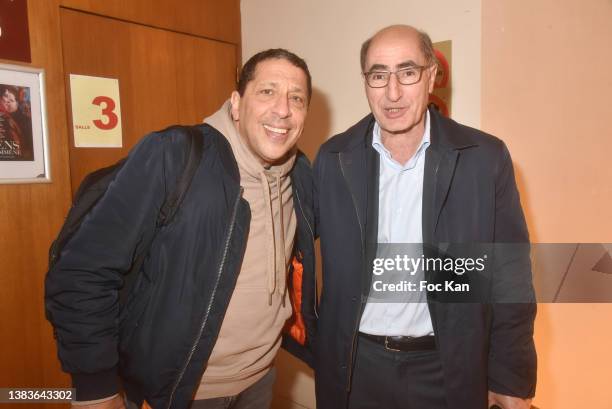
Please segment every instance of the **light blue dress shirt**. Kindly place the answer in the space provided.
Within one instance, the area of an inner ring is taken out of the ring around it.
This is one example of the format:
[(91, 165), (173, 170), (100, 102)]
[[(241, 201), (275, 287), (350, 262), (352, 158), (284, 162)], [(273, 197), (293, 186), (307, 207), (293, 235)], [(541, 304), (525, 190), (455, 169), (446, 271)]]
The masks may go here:
[[(422, 205), (425, 153), (430, 144), (430, 117), (427, 111), (425, 121), (425, 129), (420, 146), (404, 166), (392, 158), (391, 154), (382, 143), (380, 125), (374, 124), (372, 146), (380, 154), (378, 232), (378, 243), (416, 243), (418, 248), (416, 258), (422, 254)], [(425, 291), (407, 294), (408, 302), (395, 302), (389, 303), (369, 300), (360, 321), (360, 331), (368, 334), (394, 336), (400, 335), (417, 337), (434, 334), (427, 303)], [(418, 271), (416, 277), (423, 277), (423, 271)], [(376, 257), (382, 257), (380, 246)]]

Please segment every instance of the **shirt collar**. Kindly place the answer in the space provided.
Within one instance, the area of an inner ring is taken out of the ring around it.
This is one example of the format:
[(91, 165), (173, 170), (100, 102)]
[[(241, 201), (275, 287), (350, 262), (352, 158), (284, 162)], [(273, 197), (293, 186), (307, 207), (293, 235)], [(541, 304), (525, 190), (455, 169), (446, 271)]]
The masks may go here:
[(372, 146), (380, 155), (384, 160), (394, 165), (394, 167), (401, 169), (409, 169), (414, 168), (419, 157), (420, 157), (430, 144), (430, 135), (431, 123), (429, 111), (426, 109), (425, 118), (425, 127), (423, 136), (420, 145), (411, 159), (403, 166), (393, 159), (390, 153), (382, 142), (381, 133), (381, 129), (377, 121), (375, 123), (373, 129), (373, 133)]

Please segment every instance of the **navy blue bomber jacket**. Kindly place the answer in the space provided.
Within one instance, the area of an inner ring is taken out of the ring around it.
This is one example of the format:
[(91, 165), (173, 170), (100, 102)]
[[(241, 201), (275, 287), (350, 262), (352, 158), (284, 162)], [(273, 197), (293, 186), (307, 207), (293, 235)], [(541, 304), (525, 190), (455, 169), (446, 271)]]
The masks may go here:
[[(173, 221), (157, 230), (155, 224), (159, 210), (165, 198), (174, 188), (187, 159), (188, 149), (184, 135), (171, 129), (147, 135), (131, 152), (127, 161), (100, 201), (87, 217), (64, 249), (58, 262), (49, 272), (46, 279), (46, 315), (54, 326), (62, 368), (72, 375), (77, 400), (92, 400), (111, 395), (119, 391), (119, 381), (130, 400), (139, 404), (145, 399), (153, 408), (187, 408), (214, 345), (239, 272), (246, 244), (250, 219), (249, 205), (241, 196), (239, 170), (226, 138), (208, 124), (195, 126), (204, 138), (203, 157), (190, 187)], [(285, 335), (282, 346), (311, 364), (310, 343), (314, 335), (316, 288), (315, 282), (313, 192), (310, 166), (305, 156), (299, 153), (291, 174), (297, 223), (294, 258), (288, 280), (294, 314), (287, 328), (298, 340)], [(138, 247), (153, 240), (125, 308), (119, 308), (118, 295)]]

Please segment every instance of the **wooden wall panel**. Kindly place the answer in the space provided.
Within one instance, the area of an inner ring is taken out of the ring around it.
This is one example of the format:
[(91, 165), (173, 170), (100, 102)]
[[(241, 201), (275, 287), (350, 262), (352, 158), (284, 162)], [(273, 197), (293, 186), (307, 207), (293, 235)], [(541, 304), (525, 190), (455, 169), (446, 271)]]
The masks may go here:
[(131, 147), (145, 134), (177, 123), (190, 124), (201, 122), (202, 118), (218, 107), (234, 88), (236, 63), (234, 45), (141, 25), (62, 8), (61, 21), (65, 78), (68, 82), (70, 73), (119, 79), (123, 133), (123, 148), (75, 148), (72, 135), (70, 139), (70, 162), (73, 193), (86, 174), (98, 168), (110, 165), (126, 155)]
[[(2, 217), (0, 229), (0, 314), (2, 321), (0, 336), (0, 387), (41, 387), (66, 386), (69, 382), (68, 377), (60, 371), (60, 366), (57, 360), (51, 328), (44, 318), (43, 296), (44, 292), (44, 277), (47, 265), (47, 250), (51, 241), (61, 224), (70, 202), (70, 193), (64, 84), (63, 80), (59, 26), (59, 3), (54, 0), (29, 0), (28, 7), (32, 61), (30, 66), (43, 68), (45, 72), (45, 86), (52, 183), (46, 184), (0, 185), (0, 213)], [(2, 404), (3, 408), (37, 407), (37, 405), (10, 405)], [(58, 405), (44, 405), (46, 409)]]
[(60, 0), (63, 6), (161, 28), (192, 34), (203, 37), (220, 40), (236, 44), (240, 43), (240, 0), (128, 0)]
[(177, 122), (186, 124), (201, 122), (203, 118), (215, 112), (225, 100), (229, 98), (236, 85), (236, 69), (239, 62), (236, 58), (236, 47), (231, 47), (217, 42), (207, 41), (187, 36), (176, 39), (182, 44), (176, 47), (175, 60), (181, 62), (180, 72), (176, 84), (176, 91), (181, 98), (178, 105)]
[[(69, 89), (69, 74), (76, 74), (115, 78), (119, 79), (123, 133), (123, 148), (73, 148), (72, 132), (70, 132), (70, 162), (73, 191), (77, 188), (84, 175), (94, 169), (109, 165), (126, 155), (129, 149), (145, 133), (167, 126), (175, 121), (176, 104), (177, 98), (174, 85), (176, 73), (172, 58), (173, 50), (172, 33), (71, 10), (61, 9), (61, 23), (65, 77)], [(72, 123), (70, 109), (68, 115), (70, 127)]]
[[(177, 42), (159, 34), (154, 43), (139, 44), (121, 56), (130, 59), (151, 53), (159, 44), (181, 58), (189, 59), (214, 72), (223, 83), (234, 78), (234, 70), (228, 67), (236, 64), (236, 58), (220, 65), (209, 53), (225, 58), (239, 48), (239, 34), (233, 37), (226, 33), (239, 32), (239, 3), (202, 1), (203, 5), (219, 11), (222, 15), (202, 17), (198, 0), (176, 2), (171, 12), (167, 5), (171, 1), (96, 1), (28, 0), (28, 10), (32, 63), (24, 65), (45, 69), (46, 106), (52, 182), (47, 184), (0, 185), (0, 372), (0, 387), (65, 387), (70, 384), (69, 377), (61, 371), (51, 327), (44, 317), (43, 295), (49, 245), (59, 230), (71, 202), (71, 190), (69, 160), (69, 128), (65, 77), (63, 66), (60, 5), (69, 3), (74, 7), (87, 3), (95, 13), (113, 12), (112, 7), (130, 8), (132, 19), (139, 20), (172, 14), (173, 31), (186, 33), (191, 32), (198, 21), (209, 30), (207, 36), (219, 35), (222, 43), (210, 41), (201, 44), (190, 36), (182, 35), (186, 40)], [(187, 82), (179, 81), (174, 84), (174, 92), (183, 94), (187, 103), (178, 109), (176, 100), (159, 100), (160, 109), (154, 115), (162, 115), (165, 110), (173, 113), (173, 118), (185, 122), (198, 122), (222, 101), (227, 90), (211, 94), (203, 91), (212, 85), (211, 80), (198, 77), (193, 82), (193, 90)], [(42, 408), (51, 409), (68, 405), (46, 404), (1, 404), (2, 409)], [(124, 124), (143, 130), (147, 125), (132, 124), (132, 119), (124, 115)], [(149, 87), (141, 75), (134, 73), (129, 77), (134, 85), (140, 80)], [(127, 29), (130, 36), (138, 36), (139, 28)], [(89, 30), (82, 30), (78, 34), (87, 38)], [(160, 118), (149, 116), (150, 124)], [(232, 37), (236, 44), (225, 44)], [(145, 24), (164, 26), (153, 21)], [(136, 3), (141, 3), (141, 9), (134, 8)], [(109, 7), (105, 11), (94, 7)], [(214, 21), (208, 25), (206, 18)], [(169, 74), (175, 69), (168, 67)], [(126, 101), (126, 105), (136, 104)]]

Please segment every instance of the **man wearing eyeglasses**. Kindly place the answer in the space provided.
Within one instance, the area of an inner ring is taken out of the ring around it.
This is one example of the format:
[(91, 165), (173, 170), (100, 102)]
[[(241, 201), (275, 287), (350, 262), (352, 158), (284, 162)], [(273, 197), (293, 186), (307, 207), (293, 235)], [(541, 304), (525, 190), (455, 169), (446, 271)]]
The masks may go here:
[[(319, 193), (317, 214), (323, 261), (323, 289), (319, 311), (315, 361), (317, 404), (318, 409), (365, 408), (406, 409), (483, 409), (496, 406), (506, 409), (527, 409), (535, 392), (536, 358), (533, 336), (535, 309), (528, 252), (514, 253), (505, 260), (503, 279), (514, 278), (513, 291), (521, 292), (523, 303), (507, 296), (508, 303), (487, 302), (495, 298), (464, 302), (438, 296), (434, 287), (413, 291), (409, 284), (384, 287), (385, 269), (400, 271), (402, 258), (381, 258), (383, 250), (399, 243), (417, 248), (413, 261), (442, 243), (528, 243), (528, 234), (514, 178), (511, 159), (503, 141), (443, 117), (434, 109), (428, 109), (428, 96), (433, 90), (437, 67), (430, 36), (409, 26), (391, 26), (380, 31), (362, 45), (361, 64), (366, 95), (372, 113), (341, 134), (335, 136), (322, 146), (315, 162), (315, 182)], [(420, 278), (415, 285), (432, 276), (422, 265), (409, 274)], [(405, 298), (386, 298), (375, 292), (384, 290), (406, 292)], [(493, 290), (508, 295), (493, 279), (489, 284)], [(465, 275), (466, 284), (476, 276)]]

